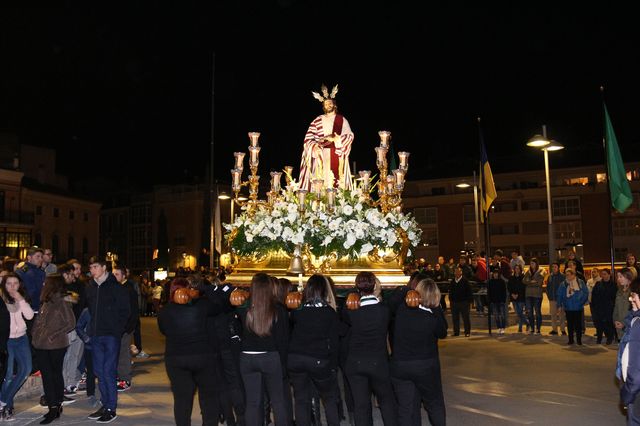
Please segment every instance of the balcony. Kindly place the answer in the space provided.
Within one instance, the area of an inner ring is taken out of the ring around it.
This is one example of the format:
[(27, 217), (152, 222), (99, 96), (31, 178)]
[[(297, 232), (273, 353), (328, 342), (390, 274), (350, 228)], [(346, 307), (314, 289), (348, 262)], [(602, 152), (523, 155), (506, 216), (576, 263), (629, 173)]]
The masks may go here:
[(34, 225), (35, 216), (33, 212), (12, 210), (6, 211), (0, 211), (0, 224), (7, 225)]

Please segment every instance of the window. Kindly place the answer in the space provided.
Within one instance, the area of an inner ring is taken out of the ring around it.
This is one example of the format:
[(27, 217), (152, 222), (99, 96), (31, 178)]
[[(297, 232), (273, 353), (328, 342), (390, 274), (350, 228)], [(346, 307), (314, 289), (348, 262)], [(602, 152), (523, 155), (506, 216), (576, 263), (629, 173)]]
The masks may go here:
[(553, 206), (553, 216), (555, 217), (580, 216), (580, 206), (579, 197), (564, 197), (562, 198), (554, 198), (552, 202)]
[(640, 218), (617, 218), (613, 220), (613, 230), (614, 236), (640, 236)]
[(628, 248), (624, 247), (625, 248), (614, 248), (614, 258), (616, 262), (625, 262), (628, 251)]
[(89, 216), (88, 212), (84, 212), (83, 215), (83, 220), (86, 222), (90, 221), (89, 220)]
[(463, 221), (466, 222), (475, 222), (476, 218), (475, 211), (475, 209), (473, 205), (464, 205), (463, 208)]
[(577, 178), (565, 178), (564, 180), (564, 184), (570, 186), (576, 185), (583, 186), (587, 185), (589, 182), (589, 178), (587, 177), (579, 177)]
[(413, 212), (416, 220), (419, 224), (433, 224), (433, 225), (437, 224), (437, 207), (429, 207), (427, 208), (415, 208)]
[(82, 240), (82, 252), (83, 256), (87, 254), (88, 254), (89, 249), (88, 248), (88, 240), (85, 236)]
[(42, 234), (38, 232), (38, 233), (35, 234), (34, 239), (34, 245), (38, 246), (38, 247), (42, 246)]
[(51, 249), (53, 253), (58, 253), (59, 251), (59, 240), (58, 236), (54, 234), (52, 237), (51, 244)]
[(556, 222), (554, 225), (554, 233), (555, 239), (582, 239), (581, 228), (581, 222)]
[(490, 225), (490, 231), (492, 235), (508, 235), (519, 234), (519, 224), (496, 224), (494, 225)]
[(524, 222), (522, 225), (522, 234), (527, 235), (539, 235), (539, 234), (543, 235), (548, 233), (548, 222)]
[(69, 236), (68, 240), (68, 244), (67, 255), (69, 258), (73, 258), (75, 257), (74, 244), (74, 240), (73, 236)]
[(58, 218), (59, 216), (59, 208), (55, 207), (53, 209), (53, 217)]
[(607, 180), (606, 173), (597, 173), (596, 175), (596, 179), (597, 183), (606, 183)]
[(493, 203), (492, 207), (494, 207), (494, 212), (511, 212), (516, 211), (518, 210), (517, 205), (517, 201), (506, 201), (508, 202)]
[(75, 216), (75, 214), (73, 210), (70, 210), (69, 213), (69, 218), (70, 220), (74, 220)]
[(438, 230), (434, 226), (429, 228), (423, 228), (423, 233), (421, 237), (421, 242), (423, 246), (438, 246)]
[(443, 187), (432, 187), (431, 190), (432, 195), (445, 195), (445, 188)]
[(548, 249), (547, 245), (534, 244), (536, 245), (524, 245), (523, 256), (526, 259), (530, 259), (533, 257), (537, 258), (540, 263), (548, 263)]
[(547, 204), (546, 200), (530, 200), (526, 201), (522, 201), (521, 203), (521, 207), (523, 211), (528, 210), (546, 210), (547, 208)]
[(42, 206), (38, 205), (37, 207), (36, 205), (36, 215), (42, 215)]

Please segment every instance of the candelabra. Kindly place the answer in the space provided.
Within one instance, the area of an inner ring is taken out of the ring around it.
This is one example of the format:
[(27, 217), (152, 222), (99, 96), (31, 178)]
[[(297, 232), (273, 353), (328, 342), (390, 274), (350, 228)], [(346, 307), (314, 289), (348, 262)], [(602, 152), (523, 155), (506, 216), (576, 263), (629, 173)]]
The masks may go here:
[(403, 151), (398, 153), (399, 161), (399, 165), (398, 169), (392, 170), (392, 174), (388, 174), (388, 168), (387, 155), (389, 148), (389, 142), (391, 137), (391, 133), (387, 131), (378, 132), (380, 139), (380, 146), (375, 147), (376, 157), (376, 165), (379, 170), (380, 176), (377, 184), (378, 200), (374, 201), (370, 199), (370, 171), (359, 171), (361, 190), (369, 200), (370, 204), (380, 208), (383, 213), (387, 213), (393, 209), (401, 209), (402, 203), (401, 195), (404, 188), (405, 177), (408, 170), (408, 160), (410, 153)]
[[(259, 155), (261, 148), (258, 143), (260, 135), (260, 132), (248, 132), (250, 143), (248, 150), (250, 155), (249, 162), (250, 174), (247, 181), (242, 181), (242, 175), (244, 168), (244, 162), (245, 152), (234, 152), (235, 162), (234, 167), (231, 171), (232, 181), (232, 190), (234, 193), (234, 197), (233, 201), (242, 207), (247, 206), (247, 210), (248, 214), (253, 214), (258, 206), (272, 207), (279, 196), (281, 187), (281, 178), (282, 172), (271, 172), (271, 188), (267, 195), (267, 201), (258, 199), (258, 193), (260, 176), (257, 174), (259, 163)], [(240, 189), (245, 186), (249, 186), (249, 199), (242, 202), (239, 198)], [(287, 178), (287, 183), (291, 181), (292, 166), (286, 166), (285, 171)]]

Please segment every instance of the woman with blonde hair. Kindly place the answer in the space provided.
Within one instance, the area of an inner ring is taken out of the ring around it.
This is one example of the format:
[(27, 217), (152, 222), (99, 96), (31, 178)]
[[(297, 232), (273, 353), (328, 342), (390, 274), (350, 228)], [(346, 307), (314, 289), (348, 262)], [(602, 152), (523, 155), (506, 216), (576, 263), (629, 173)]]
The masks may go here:
[(395, 319), (394, 341), (391, 365), (391, 378), (398, 402), (398, 423), (402, 425), (420, 424), (420, 401), (423, 401), (432, 425), (446, 425), (446, 414), (442, 386), (438, 347), (438, 340), (446, 337), (448, 326), (440, 305), (440, 290), (432, 279), (422, 279), (415, 289), (420, 295), (421, 302), (417, 308), (412, 308), (403, 303), (398, 308)]
[(625, 319), (630, 309), (629, 296), (630, 298), (629, 287), (634, 278), (633, 271), (629, 268), (624, 268), (616, 273), (616, 279), (618, 286), (614, 304), (613, 319), (616, 331), (617, 339), (620, 340), (625, 332)]

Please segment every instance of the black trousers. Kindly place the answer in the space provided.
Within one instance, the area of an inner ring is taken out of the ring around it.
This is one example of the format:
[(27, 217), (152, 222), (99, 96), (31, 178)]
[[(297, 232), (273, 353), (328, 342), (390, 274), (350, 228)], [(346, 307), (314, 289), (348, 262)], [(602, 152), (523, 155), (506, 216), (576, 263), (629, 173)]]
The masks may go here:
[(434, 426), (444, 426), (446, 422), (446, 413), (442, 387), (440, 365), (438, 358), (413, 361), (391, 361), (391, 378), (398, 403), (398, 424), (403, 425), (420, 425), (420, 400), (422, 400), (427, 411), (430, 423)]
[(397, 422), (397, 409), (395, 397), (391, 383), (388, 361), (386, 355), (372, 358), (356, 357), (350, 355), (346, 362), (345, 368), (354, 401), (354, 414), (356, 426), (369, 426), (373, 424), (371, 398), (372, 391), (376, 395), (385, 426), (395, 426)]
[(213, 354), (198, 354), (194, 355), (170, 356), (165, 358), (166, 371), (171, 383), (171, 388), (174, 399), (174, 418), (177, 426), (190, 426), (193, 406), (193, 399), (197, 388), (198, 392), (203, 426), (218, 426), (219, 410), (216, 383), (217, 377)]
[(46, 400), (49, 407), (58, 406), (62, 404), (64, 393), (63, 364), (66, 348), (47, 350), (36, 349), (36, 354), (42, 377), (42, 381)]
[(328, 359), (320, 359), (298, 354), (288, 354), (288, 368), (289, 378), (294, 390), (295, 406), (295, 416), (296, 426), (304, 426), (311, 425), (311, 409), (312, 389), (313, 385), (324, 402), (327, 423), (330, 426), (339, 426), (340, 422), (338, 411), (337, 375), (336, 370), (330, 367)]
[(615, 330), (613, 322), (612, 314), (610, 315), (606, 315), (602, 317), (595, 315), (592, 317), (594, 325), (596, 329), (596, 337), (598, 342), (600, 342), (604, 334), (606, 337), (608, 344), (614, 341)]
[(96, 382), (96, 378), (93, 367), (93, 360), (92, 351), (85, 346), (83, 355), (85, 363), (86, 369), (86, 390), (87, 396), (95, 396)]
[(221, 393), (221, 401), (222, 409), (226, 419), (228, 426), (244, 426), (245, 422), (244, 418), (245, 408), (244, 388), (239, 368), (239, 353), (232, 348), (221, 349), (221, 357), (223, 373), (228, 391)]
[(278, 352), (267, 352), (260, 354), (251, 354), (241, 353), (240, 358), (240, 370), (245, 390), (246, 404), (245, 419), (247, 426), (261, 425), (263, 420), (263, 384), (266, 389), (275, 417), (274, 422), (276, 426), (288, 426), (290, 421), (287, 406), (285, 402), (284, 373), (280, 357)]
[(470, 334), (471, 330), (470, 323), (470, 301), (464, 301), (462, 302), (451, 302), (451, 308), (453, 324), (454, 335), (459, 335), (460, 331), (460, 325), (459, 316), (462, 316), (463, 321), (464, 325), (464, 330), (465, 334)]
[(583, 317), (583, 310), (571, 311), (565, 310), (566, 318), (567, 322), (568, 340), (569, 344), (574, 342), (574, 332), (575, 334), (577, 343), (581, 344)]

